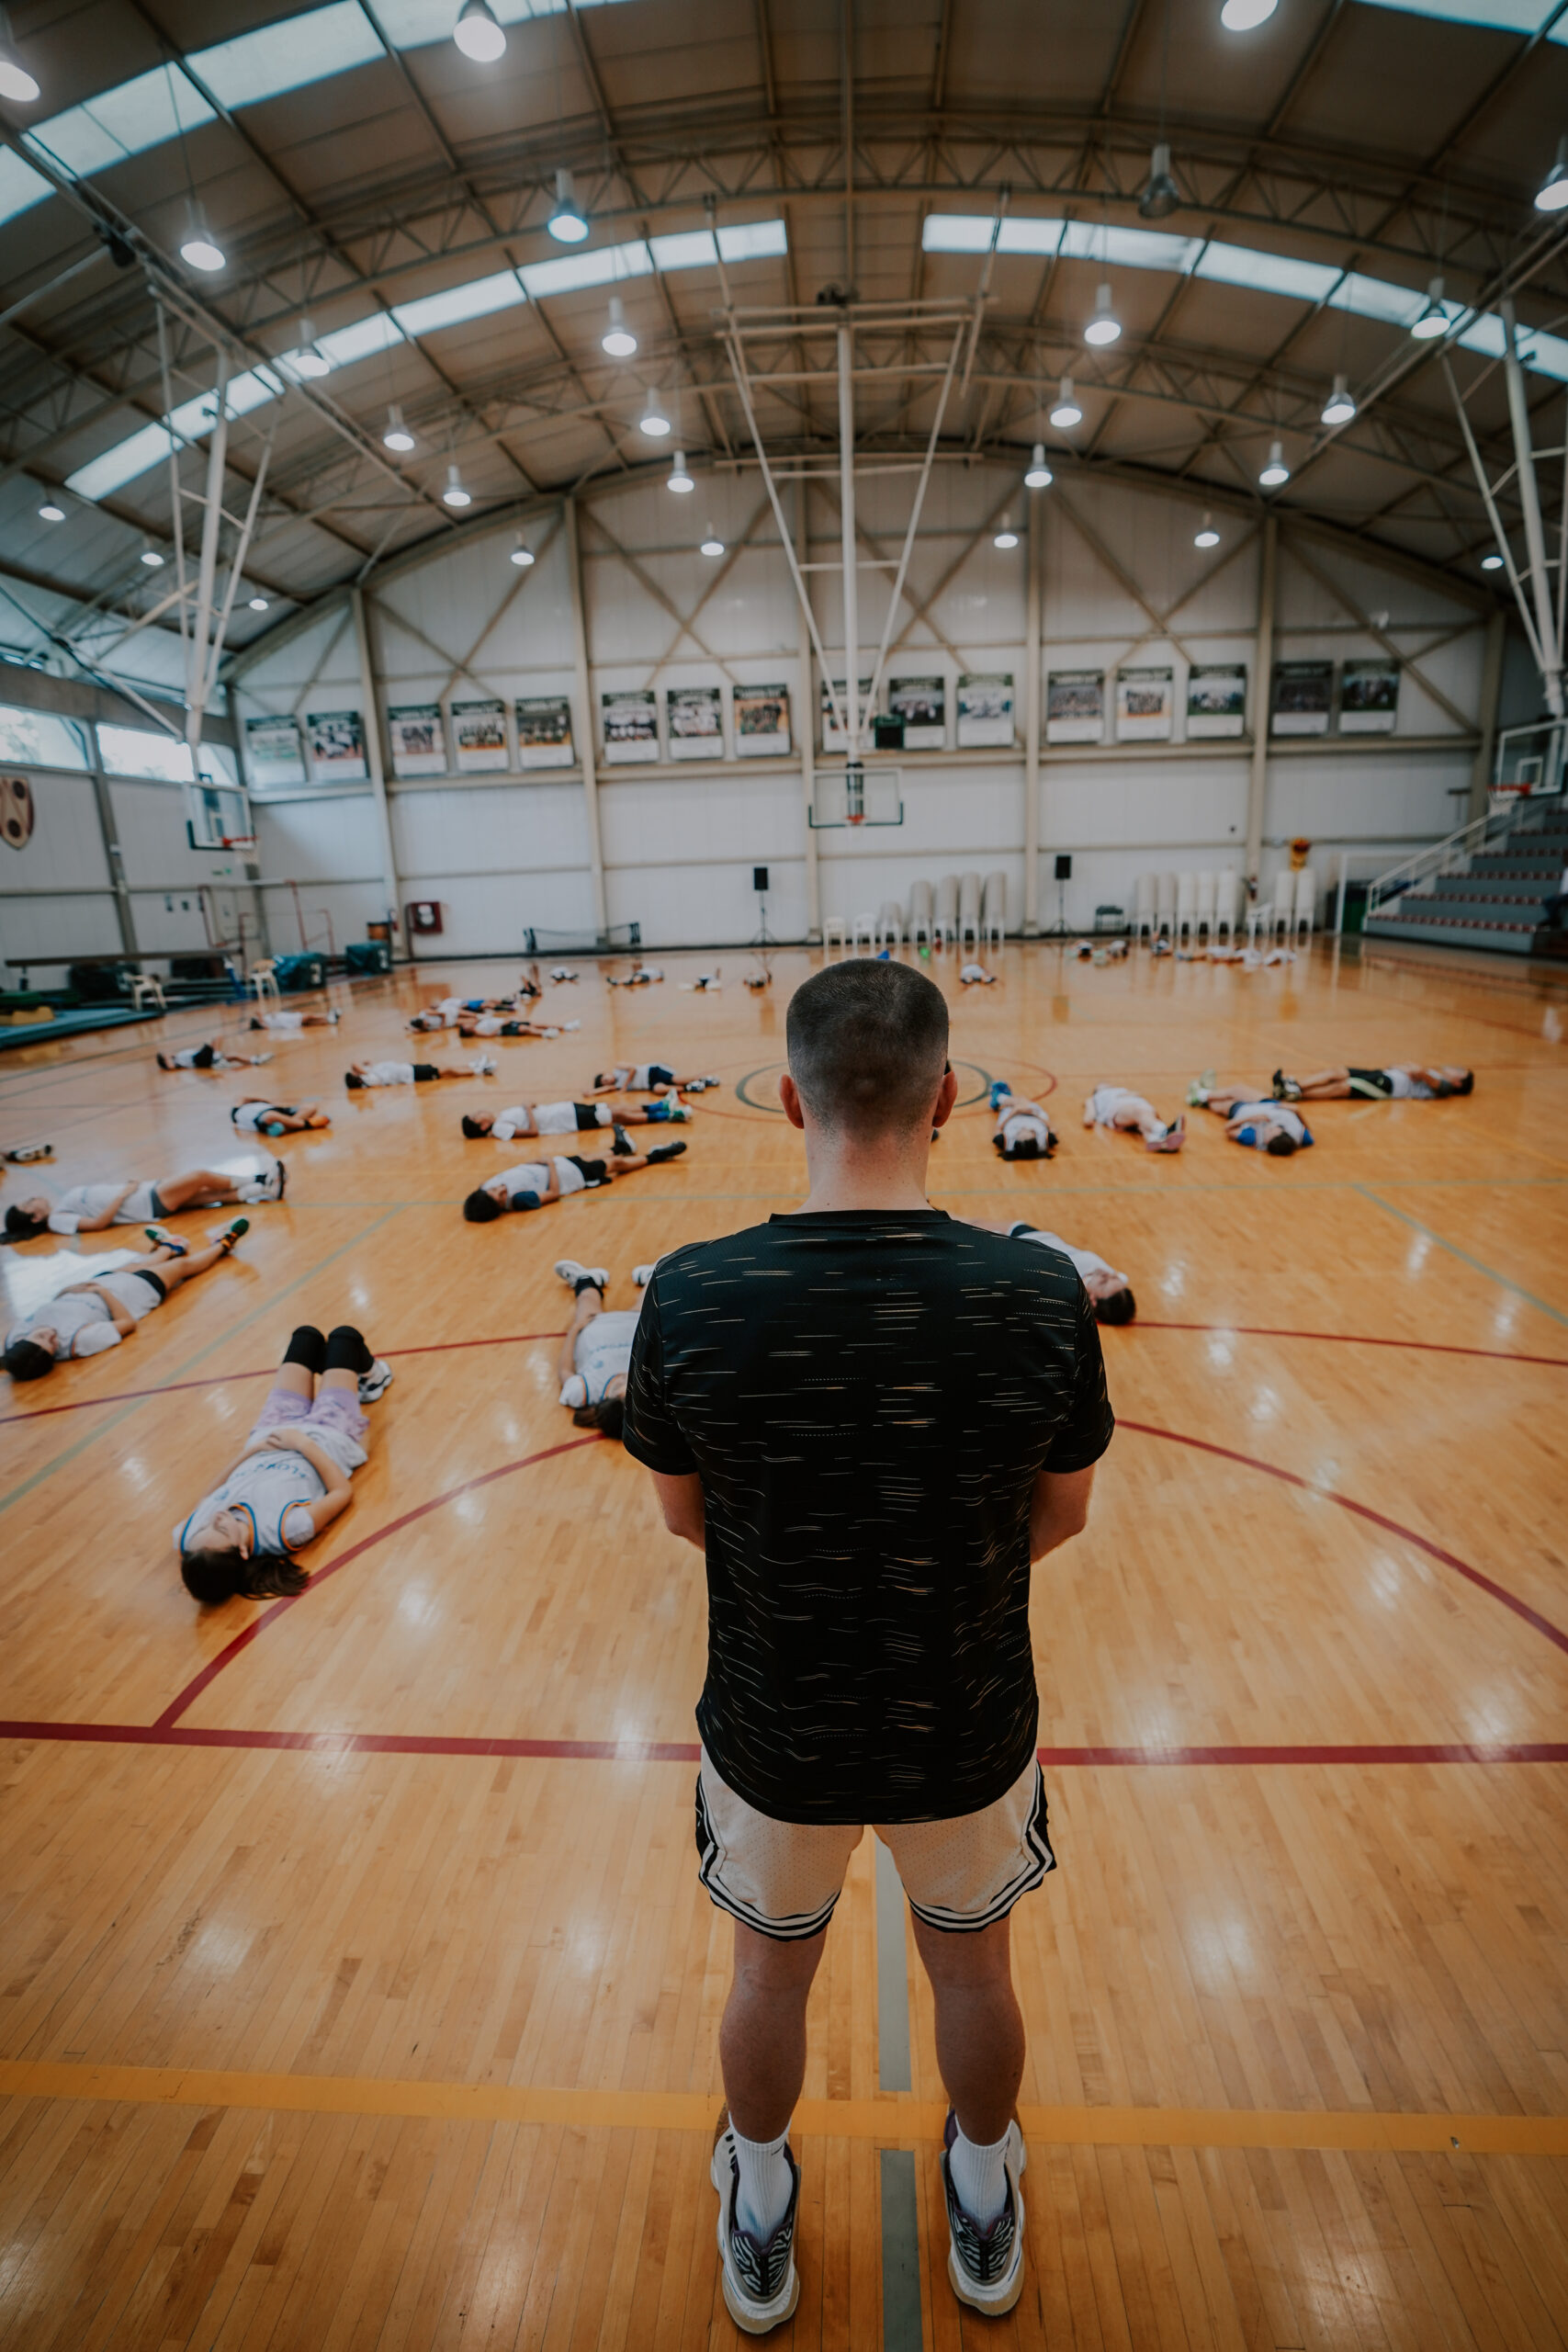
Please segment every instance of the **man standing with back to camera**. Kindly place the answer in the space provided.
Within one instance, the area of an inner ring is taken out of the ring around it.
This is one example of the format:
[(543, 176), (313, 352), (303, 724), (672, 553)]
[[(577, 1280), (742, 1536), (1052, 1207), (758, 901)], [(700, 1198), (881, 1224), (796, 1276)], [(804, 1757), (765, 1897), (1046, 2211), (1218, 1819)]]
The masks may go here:
[(1028, 1617), (1031, 1565), (1085, 1526), (1093, 1474), (1113, 1431), (1093, 1309), (1067, 1261), (933, 1211), (924, 1193), (931, 1136), (954, 1106), (945, 999), (923, 975), (898, 964), (851, 959), (814, 974), (790, 1001), (782, 1103), (805, 1138), (811, 1190), (800, 1211), (661, 1259), (645, 1297), (626, 1388), (625, 1444), (653, 1474), (669, 1529), (706, 1550), (710, 1631), (695, 1816), (702, 1883), (735, 1920), (735, 1973), (719, 2038), (726, 2096), (713, 2154), (725, 2301), (739, 2327), (760, 2335), (791, 2316), (799, 2295), (793, 2245), (800, 2178), (787, 2139), (805, 2075), (807, 2000), (852, 1850), (873, 1824), (897, 1862), (935, 2001), (937, 2054), (951, 2102), (941, 2164), (951, 2235), (949, 2276), (960, 2301), (984, 2313), (1010, 2311), (1022, 2288), (1024, 2148), (1016, 2118), (1025, 2034), (1010, 1978), (1010, 1911), (1054, 1866), (1036, 1750), (1038, 1708)]

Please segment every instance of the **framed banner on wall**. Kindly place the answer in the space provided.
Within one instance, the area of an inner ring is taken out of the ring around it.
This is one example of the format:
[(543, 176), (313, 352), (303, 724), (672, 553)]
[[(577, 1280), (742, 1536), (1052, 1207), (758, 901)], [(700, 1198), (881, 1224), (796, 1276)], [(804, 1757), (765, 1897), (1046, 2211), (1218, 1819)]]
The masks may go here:
[(789, 688), (784, 684), (736, 685), (732, 695), (737, 756), (787, 755), (791, 748)]
[(1332, 703), (1333, 663), (1327, 661), (1313, 660), (1276, 663), (1272, 682), (1270, 732), (1278, 736), (1325, 734)]
[(1049, 742), (1100, 742), (1104, 731), (1104, 673), (1096, 669), (1050, 672), (1047, 682), (1046, 714), (1046, 738)]
[(1142, 741), (1169, 739), (1172, 730), (1173, 672), (1169, 667), (1122, 668), (1117, 674), (1117, 741)]
[(562, 695), (517, 699), (514, 706), (520, 766), (525, 770), (571, 765), (575, 758), (570, 698)]
[(721, 758), (725, 752), (721, 690), (716, 686), (689, 686), (666, 689), (666, 727), (671, 759)]
[(363, 722), (357, 710), (306, 714), (307, 741), (312, 780), (321, 785), (368, 780)]
[(601, 696), (605, 761), (607, 764), (652, 763), (659, 759), (657, 712), (654, 691), (649, 689), (604, 694)]
[(1340, 673), (1339, 732), (1392, 732), (1396, 725), (1401, 665), (1393, 659), (1346, 661)]
[(1195, 664), (1189, 670), (1187, 701), (1187, 732), (1189, 739), (1240, 737), (1246, 725), (1247, 664), (1237, 663)]
[(895, 677), (890, 682), (888, 696), (889, 715), (903, 721), (905, 749), (943, 749), (946, 745), (946, 681), (942, 675)]
[(251, 783), (258, 787), (306, 782), (306, 769), (299, 723), (292, 715), (282, 714), (245, 719), (246, 768)]
[(400, 778), (446, 773), (446, 754), (444, 725), (440, 705), (389, 707), (387, 713), (389, 741), (394, 775)]
[(509, 765), (505, 705), (499, 697), (451, 704), (455, 750), (455, 765), (459, 774), (505, 771)]
[(964, 673), (957, 681), (957, 743), (960, 748), (1010, 746), (1014, 743), (1014, 684), (1011, 673)]

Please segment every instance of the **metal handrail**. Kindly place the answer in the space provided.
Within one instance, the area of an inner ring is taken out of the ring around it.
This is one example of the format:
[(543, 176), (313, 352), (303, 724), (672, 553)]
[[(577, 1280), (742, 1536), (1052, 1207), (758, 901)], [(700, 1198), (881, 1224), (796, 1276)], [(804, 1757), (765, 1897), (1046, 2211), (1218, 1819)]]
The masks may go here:
[(1468, 870), (1471, 858), (1511, 835), (1531, 801), (1522, 795), (1510, 803), (1489, 810), (1439, 842), (1419, 852), (1378, 876), (1369, 886), (1365, 920), (1371, 920), (1387, 898), (1406, 896), (1414, 888), (1449, 874)]

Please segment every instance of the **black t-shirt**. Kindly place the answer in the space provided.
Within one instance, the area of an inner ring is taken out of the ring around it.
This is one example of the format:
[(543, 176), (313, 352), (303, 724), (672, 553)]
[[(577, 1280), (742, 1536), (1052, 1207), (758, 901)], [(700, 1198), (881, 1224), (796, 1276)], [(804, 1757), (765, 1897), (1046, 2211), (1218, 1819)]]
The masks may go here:
[(1097, 1323), (1077, 1272), (1058, 1254), (925, 1211), (797, 1214), (662, 1258), (645, 1295), (628, 1374), (624, 1436), (628, 1452), (656, 1472), (702, 1476), (709, 1604), (709, 1668), (696, 1718), (719, 1775), (760, 1812), (794, 1822), (896, 1822), (946, 1818), (979, 1810), (1004, 1793), (1026, 1766), (1035, 1744), (1038, 1709), (1028, 1621), (1030, 1504), (1037, 1473), (1079, 1471), (1099, 1460), (1113, 1432)]

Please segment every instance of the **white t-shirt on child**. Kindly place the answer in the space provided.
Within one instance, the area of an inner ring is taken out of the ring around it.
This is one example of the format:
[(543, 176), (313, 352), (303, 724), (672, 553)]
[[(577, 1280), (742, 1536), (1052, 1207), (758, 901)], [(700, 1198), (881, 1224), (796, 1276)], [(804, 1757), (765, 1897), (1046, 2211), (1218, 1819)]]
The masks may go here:
[(639, 1317), (637, 1310), (604, 1311), (591, 1320), (578, 1335), (573, 1350), (576, 1370), (561, 1386), (560, 1404), (574, 1408), (603, 1400), (612, 1378), (628, 1373), (633, 1340)]
[[(78, 1232), (84, 1219), (98, 1216), (115, 1202), (122, 1188), (118, 1182), (73, 1186), (62, 1197), (60, 1206), (50, 1214), (47, 1229), (58, 1234), (70, 1235)], [(114, 1214), (113, 1224), (145, 1225), (154, 1217), (151, 1182), (140, 1181)]]

